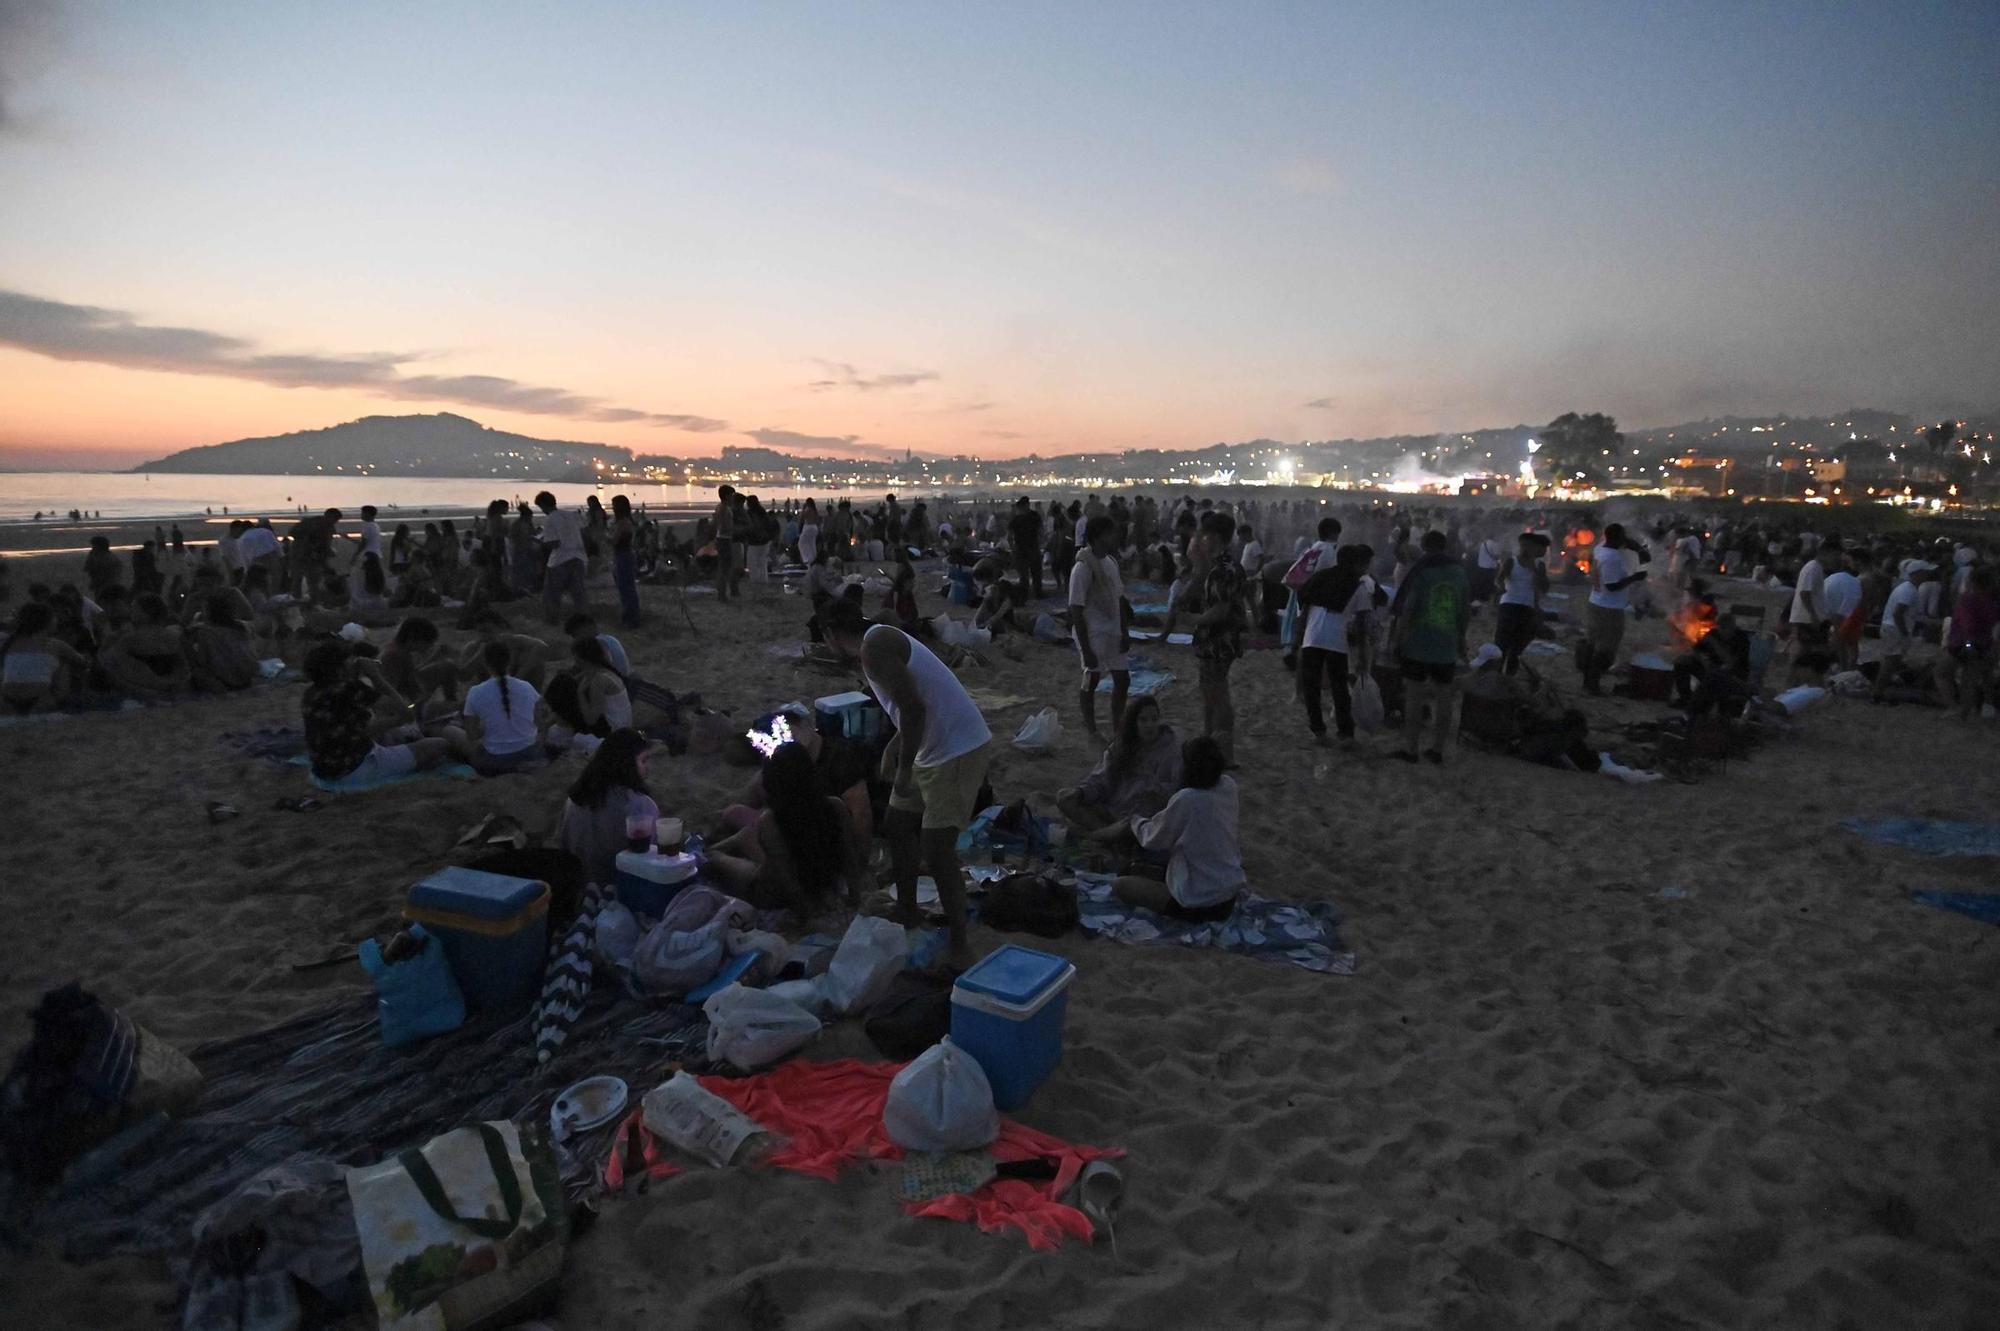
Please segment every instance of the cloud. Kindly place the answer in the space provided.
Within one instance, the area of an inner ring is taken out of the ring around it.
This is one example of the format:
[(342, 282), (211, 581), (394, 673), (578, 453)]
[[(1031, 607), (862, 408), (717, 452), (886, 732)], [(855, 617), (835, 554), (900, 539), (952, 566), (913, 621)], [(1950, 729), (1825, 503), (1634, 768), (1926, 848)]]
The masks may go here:
[(1278, 163), (1272, 173), (1272, 178), (1279, 187), (1291, 193), (1307, 197), (1324, 198), (1334, 197), (1343, 191), (1344, 182), (1331, 161), (1321, 157), (1295, 157)]
[(19, 130), (20, 118), (13, 102), (14, 90), (39, 66), (42, 56), (53, 43), (58, 23), (58, 0), (0, 0), (0, 137)]
[(811, 456), (837, 456), (853, 458), (885, 458), (901, 457), (903, 450), (865, 442), (857, 435), (830, 436), (816, 435), (785, 429), (766, 427), (742, 432), (748, 437), (763, 446), (778, 451)]
[(941, 377), (936, 371), (919, 371), (887, 373), (870, 376), (862, 375), (853, 364), (816, 359), (813, 361), (830, 377), (810, 382), (807, 387), (815, 391), (844, 388), (865, 392), (908, 387), (937, 380)]
[(1025, 437), (1019, 432), (1015, 431), (988, 429), (979, 432), (984, 437), (1008, 440), (1013, 440)]
[(1338, 400), (1331, 397), (1320, 397), (1308, 401), (1303, 404), (1304, 409), (1335, 410), (1341, 406)]
[(247, 339), (200, 329), (139, 323), (125, 311), (48, 300), (0, 288), (0, 345), (60, 360), (96, 363), (141, 370), (235, 378), (283, 388), (348, 389), (391, 399), (454, 404), (609, 423), (640, 422), (694, 433), (727, 430), (726, 421), (691, 414), (654, 412), (608, 405), (593, 397), (490, 375), (405, 374), (402, 367), (419, 359), (407, 353), (378, 352), (350, 354), (258, 353)]

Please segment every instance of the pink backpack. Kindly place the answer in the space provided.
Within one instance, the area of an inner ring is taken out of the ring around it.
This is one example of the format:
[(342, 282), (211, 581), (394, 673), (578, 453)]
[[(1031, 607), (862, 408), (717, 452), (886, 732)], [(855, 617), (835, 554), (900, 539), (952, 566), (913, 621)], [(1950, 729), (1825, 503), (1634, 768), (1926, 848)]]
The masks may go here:
[(1282, 580), (1285, 586), (1294, 591), (1298, 590), (1315, 572), (1322, 553), (1322, 548), (1315, 544), (1302, 553), (1285, 574)]

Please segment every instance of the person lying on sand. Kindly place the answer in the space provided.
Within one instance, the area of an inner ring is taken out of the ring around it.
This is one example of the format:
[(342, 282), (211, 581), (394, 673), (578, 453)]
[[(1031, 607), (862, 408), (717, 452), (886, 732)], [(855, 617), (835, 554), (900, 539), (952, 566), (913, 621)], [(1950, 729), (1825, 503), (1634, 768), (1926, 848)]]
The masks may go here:
[(1090, 833), (1088, 839), (1102, 844), (1135, 843), (1140, 849), (1168, 855), (1162, 879), (1149, 874), (1150, 864), (1115, 879), (1112, 889), (1121, 901), (1190, 922), (1213, 922), (1228, 918), (1245, 884), (1238, 834), (1238, 792), (1235, 780), (1225, 773), (1226, 759), (1220, 744), (1209, 735), (1189, 739), (1183, 749), (1183, 783), (1161, 812), (1149, 818), (1133, 817)]
[(1058, 808), (1077, 834), (1092, 832), (1109, 825), (1152, 815), (1163, 807), (1182, 783), (1182, 740), (1164, 719), (1157, 699), (1149, 694), (1130, 700), (1113, 738), (1091, 772), (1076, 786), (1060, 790), (1057, 797)]

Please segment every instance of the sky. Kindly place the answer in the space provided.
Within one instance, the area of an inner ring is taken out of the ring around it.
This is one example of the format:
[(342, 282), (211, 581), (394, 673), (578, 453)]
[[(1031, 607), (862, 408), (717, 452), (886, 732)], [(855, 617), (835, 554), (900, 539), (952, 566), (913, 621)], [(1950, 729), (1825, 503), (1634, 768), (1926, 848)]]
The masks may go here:
[(1031, 454), (1452, 431), (1601, 409), (1636, 427), (1719, 415), (1873, 406), (1919, 412), (1993, 407), (2000, 390), (2000, 5), (1988, 3), (1178, 4), (598, 4), (0, 0), (0, 465), (120, 466), (189, 446), (400, 412), (453, 410), (499, 428), (689, 457), (756, 442), (797, 452)]

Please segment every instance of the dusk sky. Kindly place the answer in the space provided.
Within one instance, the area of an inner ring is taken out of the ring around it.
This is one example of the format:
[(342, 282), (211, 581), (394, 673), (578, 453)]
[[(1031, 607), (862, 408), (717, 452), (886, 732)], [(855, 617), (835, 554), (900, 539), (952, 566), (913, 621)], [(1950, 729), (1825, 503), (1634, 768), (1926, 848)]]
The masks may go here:
[(1573, 407), (1643, 426), (1735, 411), (1992, 408), (2000, 386), (2000, 4), (967, 4), (229, 3), (0, 0), (0, 463), (120, 466), (181, 447), (389, 413), (453, 410), (500, 428), (689, 456), (760, 440), (793, 451), (1026, 453), (1423, 432), (1540, 421)]

